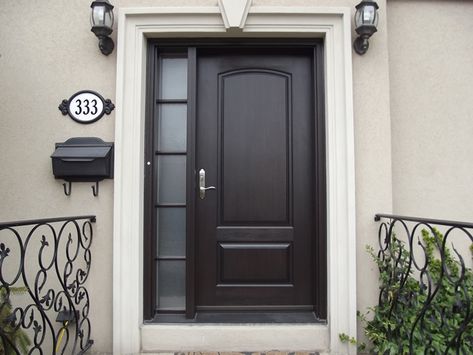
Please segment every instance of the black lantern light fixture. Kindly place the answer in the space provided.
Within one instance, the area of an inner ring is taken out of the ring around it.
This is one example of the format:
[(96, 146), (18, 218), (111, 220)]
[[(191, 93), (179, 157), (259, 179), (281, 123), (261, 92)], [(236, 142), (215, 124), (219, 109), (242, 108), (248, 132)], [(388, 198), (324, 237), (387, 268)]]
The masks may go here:
[(363, 0), (356, 6), (355, 21), (355, 29), (359, 36), (354, 42), (354, 48), (355, 52), (361, 55), (365, 54), (369, 47), (369, 43), (368, 39), (377, 31), (378, 19), (378, 5), (376, 1), (368, 0)]
[(92, 12), (90, 21), (92, 26), (91, 30), (99, 39), (99, 47), (101, 51), (104, 55), (108, 55), (113, 52), (114, 46), (114, 41), (108, 36), (113, 32), (113, 28), (114, 19), (113, 10), (114, 6), (107, 0), (96, 0), (91, 3)]

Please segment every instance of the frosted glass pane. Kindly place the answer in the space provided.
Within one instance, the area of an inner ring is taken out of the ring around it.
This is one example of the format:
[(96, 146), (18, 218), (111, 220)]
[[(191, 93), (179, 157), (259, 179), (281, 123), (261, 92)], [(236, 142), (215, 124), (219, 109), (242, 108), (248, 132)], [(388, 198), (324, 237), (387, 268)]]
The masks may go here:
[(185, 257), (186, 253), (185, 246), (186, 248), (186, 209), (183, 207), (179, 208), (158, 208), (158, 218), (157, 222), (158, 228), (158, 256), (180, 256)]
[(160, 63), (161, 67), (160, 74), (161, 72), (160, 81), (159, 98), (164, 99), (187, 99), (187, 58), (162, 58)]
[(186, 104), (160, 104), (158, 110), (158, 122), (157, 127), (158, 133), (154, 136), (158, 137), (158, 151), (168, 152), (172, 151), (177, 152), (186, 152), (187, 124), (187, 108)]
[(186, 157), (178, 155), (162, 155), (157, 157), (158, 161), (157, 167), (158, 171), (158, 179), (157, 183), (158, 197), (158, 203), (186, 203)]
[(185, 309), (185, 260), (162, 260), (158, 262), (158, 280), (157, 285), (158, 288), (157, 293), (158, 297), (157, 304), (159, 310), (168, 309)]

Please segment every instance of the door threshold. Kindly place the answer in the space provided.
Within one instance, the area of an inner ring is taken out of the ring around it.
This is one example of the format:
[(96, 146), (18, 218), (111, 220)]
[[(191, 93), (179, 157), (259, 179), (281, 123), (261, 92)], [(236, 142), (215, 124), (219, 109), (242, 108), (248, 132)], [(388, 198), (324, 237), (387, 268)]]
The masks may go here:
[(221, 311), (219, 312), (197, 312), (193, 319), (186, 318), (185, 314), (157, 314), (154, 319), (146, 322), (146, 324), (167, 323), (183, 323), (206, 324), (213, 324), (217, 323), (222, 324), (326, 324), (326, 320), (318, 319), (314, 312), (305, 311), (295, 312), (286, 312), (282, 311), (274, 312), (263, 312)]

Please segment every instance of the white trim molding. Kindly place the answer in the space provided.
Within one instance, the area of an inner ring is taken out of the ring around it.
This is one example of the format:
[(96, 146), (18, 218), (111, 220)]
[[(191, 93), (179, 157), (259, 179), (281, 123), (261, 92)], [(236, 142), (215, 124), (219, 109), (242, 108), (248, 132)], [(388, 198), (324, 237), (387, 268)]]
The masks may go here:
[[(244, 342), (230, 346), (227, 335), (229, 329), (244, 331), (247, 325), (214, 327), (195, 325), (143, 325), (142, 311), (143, 307), (143, 220), (144, 140), (146, 65), (146, 38), (195, 37), (316, 37), (324, 39), (324, 50), (326, 111), (328, 244), (328, 324), (303, 327), (299, 337), (289, 339), (286, 348), (279, 340), (277, 344), (282, 350), (300, 350), (297, 345), (334, 354), (355, 354), (357, 349), (339, 341), (339, 332), (356, 336), (356, 253), (354, 144), (350, 7), (250, 7), (247, 15), (240, 18), (241, 31), (228, 31), (219, 7), (210, 7), (193, 7), (123, 8), (119, 9), (115, 146), (113, 281), (113, 350), (115, 354), (133, 354), (141, 351), (180, 350), (179, 341), (188, 335), (188, 350), (271, 350), (271, 343), (258, 342), (258, 333), (263, 340), (268, 328), (277, 333), (287, 328), (268, 325), (252, 326), (252, 349)], [(296, 335), (298, 326), (293, 325), (294, 329)], [(173, 347), (172, 338), (177, 342)]]

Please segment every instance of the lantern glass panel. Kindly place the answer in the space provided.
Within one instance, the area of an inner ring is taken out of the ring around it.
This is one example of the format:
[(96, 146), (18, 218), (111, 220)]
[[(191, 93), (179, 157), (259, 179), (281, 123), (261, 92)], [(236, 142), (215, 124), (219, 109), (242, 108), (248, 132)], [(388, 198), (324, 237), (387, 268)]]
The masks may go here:
[(361, 26), (368, 25), (378, 26), (378, 15), (376, 7), (373, 5), (365, 5), (360, 8), (357, 11), (355, 15), (355, 25), (357, 28)]
[(113, 12), (105, 6), (103, 5), (97, 5), (93, 7), (91, 17), (91, 25), (94, 26), (103, 26), (111, 28), (113, 25)]
[(113, 11), (107, 8), (105, 11), (104, 21), (105, 20), (104, 26), (112, 28), (114, 19), (113, 15)]
[(365, 6), (363, 10), (363, 24), (368, 25), (373, 25), (374, 23), (376, 11), (375, 7), (371, 5), (367, 5), (369, 6)]
[(355, 27), (357, 28), (361, 26), (362, 26), (362, 20), (363, 8), (360, 8), (359, 10), (358, 8), (355, 14)]
[(92, 8), (91, 19), (91, 25), (94, 26), (103, 26), (105, 22), (105, 6), (101, 5), (97, 5)]
[(377, 9), (375, 9), (374, 18), (373, 25), (376, 27), (378, 27), (378, 23), (379, 15)]

